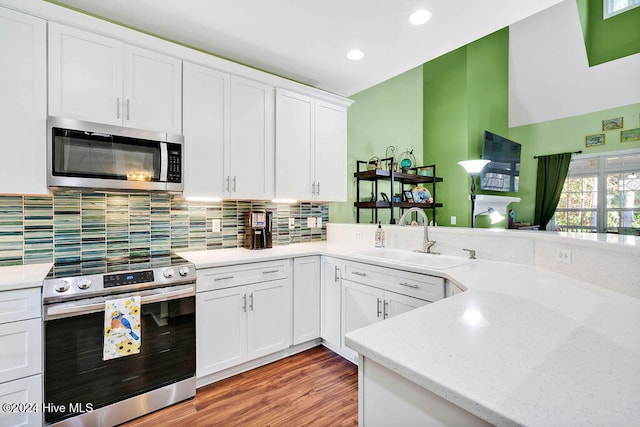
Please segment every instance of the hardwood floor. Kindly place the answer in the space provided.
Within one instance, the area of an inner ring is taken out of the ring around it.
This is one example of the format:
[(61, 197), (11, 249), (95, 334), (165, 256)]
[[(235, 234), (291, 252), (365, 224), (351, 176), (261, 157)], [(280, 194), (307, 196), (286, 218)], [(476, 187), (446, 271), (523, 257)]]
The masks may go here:
[(324, 347), (320, 346), (270, 364), (198, 389), (195, 398), (172, 406), (123, 424), (127, 427), (147, 427), (163, 425), (185, 425), (190, 427), (211, 426), (350, 426), (357, 425), (358, 402), (357, 393), (357, 367)]

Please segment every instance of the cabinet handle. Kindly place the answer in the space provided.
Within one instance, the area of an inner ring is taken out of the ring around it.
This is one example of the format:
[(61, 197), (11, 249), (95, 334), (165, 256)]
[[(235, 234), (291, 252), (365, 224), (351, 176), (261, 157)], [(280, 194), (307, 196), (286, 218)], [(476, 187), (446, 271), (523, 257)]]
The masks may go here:
[(312, 183), (312, 194), (314, 195), (316, 194), (315, 189), (315, 183), (316, 182)]
[(340, 278), (339, 276), (340, 270), (338, 266), (334, 266), (334, 282), (338, 282)]
[(251, 311), (255, 310), (254, 309), (253, 300), (253, 291), (250, 295), (249, 299), (250, 301), (249, 306)]
[(266, 274), (277, 273), (281, 270), (276, 269), (275, 270), (271, 270), (263, 271), (263, 274)]
[(235, 175), (233, 178), (233, 192), (236, 192), (237, 182), (237, 178)]
[(230, 176), (227, 176), (225, 180), (225, 192), (229, 192), (230, 188)]
[(246, 312), (247, 310), (247, 301), (246, 294), (244, 294), (243, 297), (243, 312)]
[(214, 278), (214, 281), (220, 281), (225, 280), (232, 279), (235, 277), (233, 276), (226, 276), (224, 277), (218, 277)]
[(419, 285), (415, 284), (411, 284), (406, 282), (400, 282), (399, 284), (402, 286), (408, 287), (416, 289), (419, 288)]
[(368, 274), (356, 271), (352, 271), (352, 274), (364, 277), (368, 276), (366, 275)]
[(317, 189), (316, 187), (316, 193), (314, 194), (319, 195), (320, 195), (320, 184), (318, 181), (316, 184)]
[(120, 101), (121, 103), (120, 97), (117, 97), (117, 103), (116, 118), (120, 119), (120, 107), (121, 109)]
[(381, 307), (382, 300), (379, 298), (377, 298), (377, 317), (380, 318), (382, 312)]
[(130, 99), (127, 99), (126, 102), (126, 120), (130, 120)]
[(389, 316), (389, 301), (384, 301), (383, 318), (383, 319), (387, 319)]

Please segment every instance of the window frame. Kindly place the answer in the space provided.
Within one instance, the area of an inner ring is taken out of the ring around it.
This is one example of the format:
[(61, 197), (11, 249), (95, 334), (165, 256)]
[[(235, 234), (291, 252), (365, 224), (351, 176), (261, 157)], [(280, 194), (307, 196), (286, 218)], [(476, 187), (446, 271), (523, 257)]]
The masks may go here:
[(614, 0), (603, 0), (603, 20), (605, 20), (612, 17), (628, 11), (640, 6), (640, 0), (628, 0), (630, 1), (634, 1), (635, 3), (629, 5), (619, 10), (614, 12), (610, 12), (613, 8)]

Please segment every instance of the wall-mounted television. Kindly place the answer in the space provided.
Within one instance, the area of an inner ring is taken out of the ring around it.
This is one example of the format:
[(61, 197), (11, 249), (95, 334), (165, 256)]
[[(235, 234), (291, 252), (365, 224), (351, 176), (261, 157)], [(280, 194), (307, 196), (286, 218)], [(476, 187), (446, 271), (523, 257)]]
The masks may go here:
[(521, 144), (515, 142), (485, 130), (482, 157), (483, 159), (492, 161), (484, 167), (480, 174), (480, 189), (484, 190), (504, 192), (518, 192), (521, 149)]

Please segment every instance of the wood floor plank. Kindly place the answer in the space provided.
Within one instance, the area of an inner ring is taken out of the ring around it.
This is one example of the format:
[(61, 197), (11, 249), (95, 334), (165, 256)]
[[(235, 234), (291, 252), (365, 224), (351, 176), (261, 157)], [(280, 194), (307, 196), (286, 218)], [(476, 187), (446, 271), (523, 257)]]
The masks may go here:
[(124, 424), (123, 427), (147, 427), (163, 425), (186, 425), (190, 427), (227, 426), (352, 426), (357, 425), (357, 392), (358, 382), (357, 367), (324, 347), (320, 346), (287, 358), (198, 389), (195, 398), (155, 412)]

